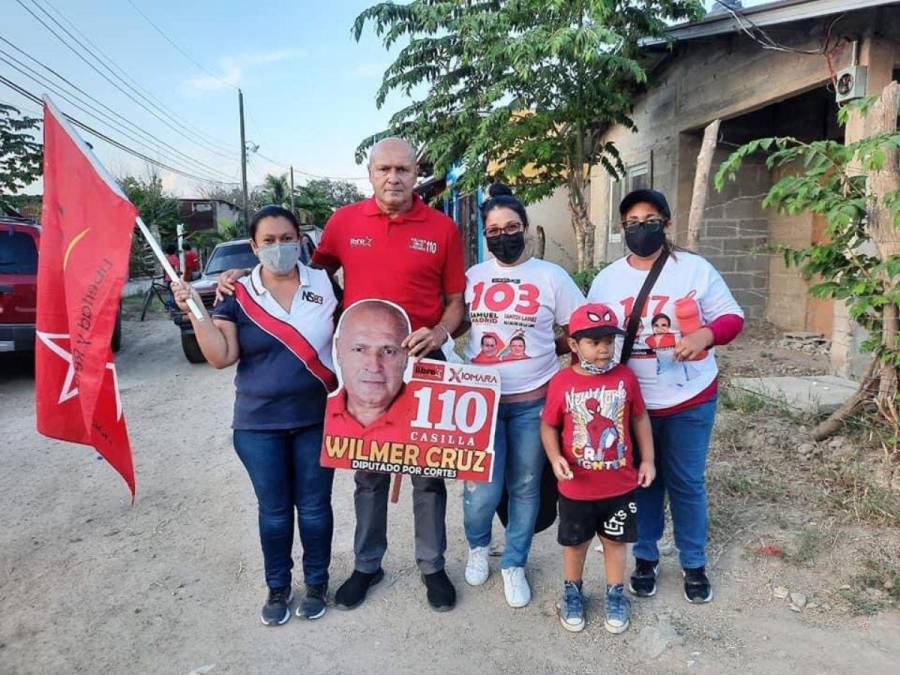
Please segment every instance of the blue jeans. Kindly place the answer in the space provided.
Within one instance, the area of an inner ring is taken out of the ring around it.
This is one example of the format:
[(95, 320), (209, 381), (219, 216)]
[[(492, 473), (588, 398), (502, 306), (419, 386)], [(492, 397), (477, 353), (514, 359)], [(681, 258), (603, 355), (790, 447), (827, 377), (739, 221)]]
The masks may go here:
[(319, 460), (323, 430), (321, 424), (298, 429), (284, 430), (235, 430), (233, 434), (234, 446), (251, 479), (259, 504), (259, 533), (264, 561), (266, 582), (269, 588), (280, 588), (291, 584), (294, 508), (298, 514), (298, 528), (303, 550), (303, 570), (305, 584), (327, 585), (332, 543), (333, 519), (331, 500), (333, 469), (320, 467)]
[(655, 451), (656, 478), (649, 487), (637, 489), (637, 508), (638, 540), (633, 549), (635, 557), (652, 561), (660, 559), (657, 544), (664, 531), (664, 494), (668, 493), (673, 523), (675, 544), (679, 551), (681, 565), (685, 568), (705, 567), (708, 520), (705, 475), (707, 453), (716, 410), (716, 399), (709, 401), (670, 416), (651, 418)]
[(506, 544), (501, 561), (501, 568), (522, 567), (526, 564), (534, 532), (535, 522), (539, 511), (541, 479), (546, 458), (540, 437), (540, 416), (544, 403), (544, 398), (533, 401), (500, 404), (495, 434), (493, 479), (490, 483), (466, 481), (464, 492), (464, 530), (470, 548), (483, 547), (490, 545), (493, 516), (502, 497), (504, 484), (509, 494), (509, 516), (506, 532)]

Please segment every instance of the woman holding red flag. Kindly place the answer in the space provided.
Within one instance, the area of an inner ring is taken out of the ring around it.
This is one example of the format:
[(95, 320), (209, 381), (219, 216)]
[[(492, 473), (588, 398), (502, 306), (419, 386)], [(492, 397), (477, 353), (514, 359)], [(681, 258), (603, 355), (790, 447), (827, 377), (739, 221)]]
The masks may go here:
[(299, 261), (301, 228), (293, 213), (279, 206), (265, 206), (250, 221), (251, 246), (261, 263), (235, 284), (235, 291), (214, 308), (212, 318), (203, 308), (203, 320), (196, 320), (185, 304), (191, 293), (201, 308), (198, 295), (186, 284), (172, 284), (177, 304), (191, 320), (200, 347), (208, 362), (218, 369), (237, 364), (233, 430), (234, 447), (249, 475), (259, 502), (259, 529), (269, 593), (260, 618), (265, 625), (282, 625), (290, 619), (293, 595), (291, 580), (294, 509), (298, 516), (306, 593), (295, 613), (310, 620), (320, 618), (325, 612), (333, 526), (331, 499), (333, 470), (321, 467), (319, 459), (327, 394), (337, 386), (331, 355), (337, 297), (326, 272), (309, 268)]

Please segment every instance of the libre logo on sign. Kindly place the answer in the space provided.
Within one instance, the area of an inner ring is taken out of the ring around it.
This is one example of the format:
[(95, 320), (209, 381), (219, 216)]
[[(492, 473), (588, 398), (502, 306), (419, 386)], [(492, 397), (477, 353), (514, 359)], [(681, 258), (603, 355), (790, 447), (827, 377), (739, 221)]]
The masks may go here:
[(444, 381), (445, 365), (426, 363), (419, 363), (415, 365), (413, 376), (420, 379), (434, 381)]

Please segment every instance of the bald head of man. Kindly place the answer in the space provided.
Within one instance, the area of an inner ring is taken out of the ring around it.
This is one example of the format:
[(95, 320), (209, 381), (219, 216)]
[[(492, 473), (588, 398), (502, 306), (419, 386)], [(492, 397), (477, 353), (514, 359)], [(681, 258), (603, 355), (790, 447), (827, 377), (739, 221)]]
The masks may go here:
[(401, 309), (389, 303), (378, 300), (365, 300), (352, 304), (341, 317), (336, 336), (337, 363), (347, 398), (347, 410), (362, 424), (367, 425), (385, 413), (402, 388), (408, 353), (401, 345), (404, 339), (410, 332), (409, 320)]
[(413, 201), (413, 190), (417, 176), (417, 166), (415, 149), (406, 141), (395, 137), (390, 137), (381, 140), (373, 146), (370, 152), (368, 169), (369, 179), (374, 191), (376, 201), (380, 209), (389, 215), (396, 215), (411, 208)]

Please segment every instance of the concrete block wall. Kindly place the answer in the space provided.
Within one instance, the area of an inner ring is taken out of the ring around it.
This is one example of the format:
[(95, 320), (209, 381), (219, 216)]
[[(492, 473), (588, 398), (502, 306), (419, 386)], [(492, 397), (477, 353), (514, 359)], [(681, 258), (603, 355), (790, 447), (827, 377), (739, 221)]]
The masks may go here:
[[(771, 185), (770, 173), (763, 163), (752, 160), (745, 163), (735, 182), (727, 182), (721, 193), (710, 188), (701, 226), (699, 252), (716, 267), (723, 277), (748, 318), (763, 318), (766, 312), (769, 278), (769, 255), (762, 250), (769, 242), (769, 219), (760, 204)], [(717, 166), (729, 155), (728, 149), (718, 148), (712, 165)], [(679, 233), (684, 236), (687, 227), (681, 227)]]

